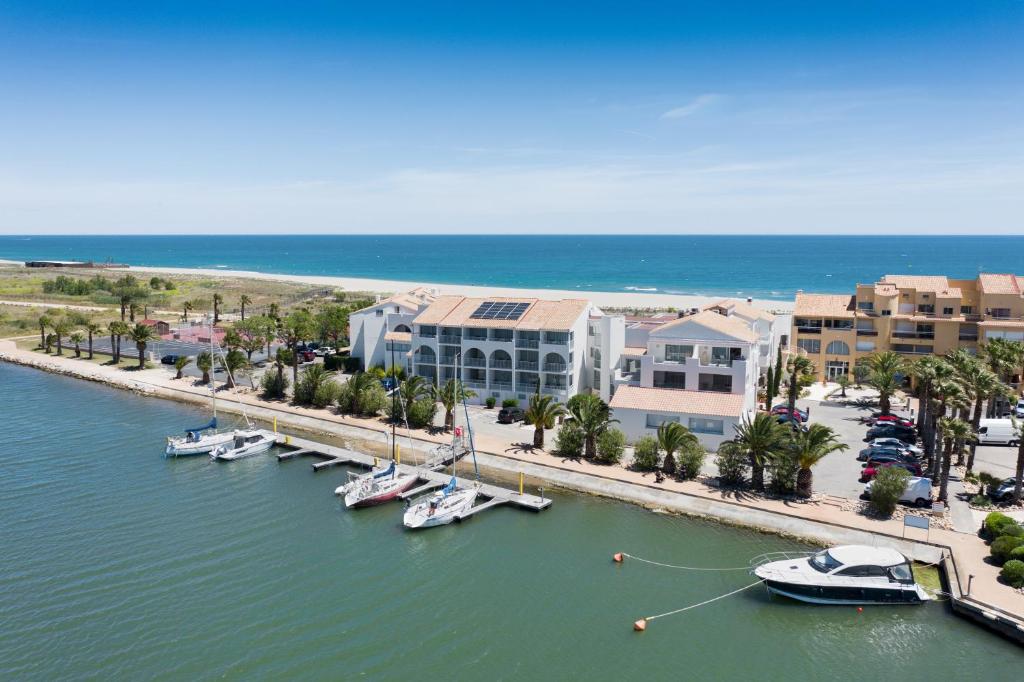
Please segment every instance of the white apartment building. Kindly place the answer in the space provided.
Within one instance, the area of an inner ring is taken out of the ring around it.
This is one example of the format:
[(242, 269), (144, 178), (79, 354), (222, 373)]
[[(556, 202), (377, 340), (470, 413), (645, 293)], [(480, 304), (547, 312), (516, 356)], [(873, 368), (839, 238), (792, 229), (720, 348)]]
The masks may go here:
[(361, 359), (364, 370), (377, 365), (390, 366), (391, 352), (395, 351), (396, 363), (405, 364), (405, 354), (410, 350), (412, 323), (416, 316), (437, 298), (433, 290), (421, 287), (408, 292), (397, 294), (386, 299), (379, 300), (374, 305), (349, 314), (349, 334), (352, 357)]
[(456, 376), (456, 367), (466, 385), (478, 394), (471, 402), (482, 403), (488, 396), (496, 399), (517, 398), (524, 403), (537, 389), (563, 403), (588, 386), (584, 372), (586, 352), (588, 315), (592, 307), (588, 301), (572, 299), (550, 301), (531, 298), (473, 298), (458, 296), (440, 296), (419, 313), (412, 321), (407, 367), (409, 374), (422, 376), (441, 385)]

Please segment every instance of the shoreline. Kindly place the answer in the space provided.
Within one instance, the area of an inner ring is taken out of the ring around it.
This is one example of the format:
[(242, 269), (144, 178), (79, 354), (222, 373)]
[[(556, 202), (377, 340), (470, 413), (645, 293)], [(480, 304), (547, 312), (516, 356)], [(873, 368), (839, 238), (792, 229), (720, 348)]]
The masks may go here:
[[(506, 287), (450, 284), (384, 279), (318, 275), (292, 275), (212, 268), (191, 268), (148, 266), (130, 266), (126, 268), (110, 268), (104, 270), (112, 272), (131, 272), (215, 278), (234, 278), (333, 287), (348, 291), (362, 291), (376, 293), (398, 293), (421, 287), (436, 289), (441, 295), (461, 295), (475, 297), (518, 297), (548, 299), (573, 299), (584, 298), (599, 306), (611, 308), (660, 309), (670, 308), (681, 309), (704, 306), (733, 296), (715, 296), (659, 293), (655, 292), (608, 292), (604, 291)], [(795, 305), (794, 300), (752, 299), (753, 305), (775, 313), (791, 314)], [(0, 261), (0, 264), (21, 264), (13, 261)]]
[[(482, 442), (476, 453), (481, 468), (500, 479), (524, 474), (529, 480), (542, 482), (561, 489), (603, 497), (658, 511), (662, 510), (819, 544), (885, 544), (920, 562), (942, 562), (955, 612), (1024, 644), (1024, 610), (1011, 593), (1000, 592), (993, 576), (982, 576), (984, 562), (974, 561), (976, 536), (934, 529), (935, 539), (928, 542), (901, 538), (901, 523), (895, 520), (877, 521), (877, 527), (866, 528), (859, 517), (812, 504), (797, 508), (785, 500), (763, 499), (743, 500), (693, 482), (670, 482), (656, 486), (635, 472), (608, 469), (591, 464), (550, 459), (546, 453), (529, 455), (490, 448)], [(162, 370), (145, 370), (137, 374), (66, 357), (59, 358), (18, 349), (12, 340), (0, 340), (0, 360), (73, 378), (84, 379), (144, 395), (204, 406), (209, 390), (183, 382), (171, 387), (169, 376), (158, 382)], [(269, 423), (276, 418), (279, 424), (314, 436), (358, 442), (368, 449), (386, 448), (388, 425), (375, 419), (356, 418), (283, 403), (267, 402), (247, 394), (226, 392), (218, 405), (226, 412), (251, 414), (252, 418)], [(418, 431), (413, 437), (413, 449), (423, 451), (447, 439)], [(975, 592), (993, 592), (977, 598), (963, 594), (962, 576), (969, 573), (981, 578)], [(994, 584), (985, 586), (986, 578), (991, 578)]]

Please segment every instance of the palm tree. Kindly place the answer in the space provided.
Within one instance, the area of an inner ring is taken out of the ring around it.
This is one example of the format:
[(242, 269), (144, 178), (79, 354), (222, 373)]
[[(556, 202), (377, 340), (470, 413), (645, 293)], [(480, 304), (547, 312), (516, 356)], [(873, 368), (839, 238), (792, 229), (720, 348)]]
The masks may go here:
[(810, 425), (807, 431), (797, 431), (793, 438), (793, 446), (799, 467), (797, 478), (796, 492), (799, 497), (810, 498), (813, 491), (813, 478), (812, 467), (830, 453), (845, 451), (847, 446), (838, 440), (834, 431), (823, 424), (815, 423)]
[(90, 360), (94, 358), (93, 345), (94, 335), (99, 333), (101, 329), (100, 325), (94, 322), (89, 322), (84, 326), (88, 335), (88, 357)]
[(430, 396), (433, 391), (432, 385), (428, 383), (423, 376), (413, 375), (403, 382), (399, 388), (399, 396), (404, 407), (405, 416), (408, 416), (413, 406), (416, 401)]
[(812, 375), (815, 370), (814, 363), (804, 355), (794, 354), (789, 359), (787, 363), (787, 368), (789, 372), (789, 394), (788, 399), (789, 413), (793, 414), (796, 407), (796, 401), (800, 392), (800, 377)]
[(764, 491), (764, 467), (781, 455), (789, 445), (791, 429), (779, 423), (773, 415), (761, 412), (755, 415), (753, 420), (745, 416), (742, 422), (734, 427), (736, 432), (733, 441), (739, 449), (748, 456), (751, 466), (751, 485), (755, 490)]
[(183, 313), (183, 321), (187, 323), (188, 321), (188, 313), (194, 310), (194, 302), (186, 300), (182, 303)]
[(891, 410), (891, 398), (901, 386), (901, 374), (906, 371), (906, 364), (902, 356), (893, 351), (882, 351), (869, 356), (868, 361), (870, 372), (867, 383), (877, 390), (879, 394), (879, 406), (882, 414), (888, 415)]
[(932, 383), (931, 391), (933, 399), (929, 405), (929, 428), (923, 439), (929, 454), (928, 458), (930, 475), (934, 476), (939, 469), (941, 444), (940, 439), (939, 420), (946, 415), (947, 407), (951, 397), (955, 400), (962, 400), (965, 393), (960, 385), (959, 380), (952, 366), (943, 359), (937, 359), (934, 365), (935, 377)]
[(454, 427), (454, 413), (455, 407), (465, 399), (471, 398), (477, 395), (474, 391), (465, 387), (462, 381), (455, 379), (449, 379), (437, 392), (437, 396), (445, 410), (444, 427), (446, 431)]
[[(995, 338), (983, 345), (980, 349), (990, 368), (1003, 382), (1010, 384), (1014, 373), (1024, 360), (1024, 344), (1018, 342), (1000, 338)], [(993, 399), (989, 404), (989, 417), (994, 416), (997, 402)]]
[[(228, 353), (220, 358), (221, 365), (226, 369), (228, 387), (232, 388), (236, 387), (236, 373), (247, 367), (248, 363), (247, 359), (243, 352), (237, 349), (230, 349)], [(322, 367), (322, 365), (314, 365), (312, 369)]]
[(62, 343), (63, 337), (70, 333), (71, 329), (71, 324), (66, 320), (57, 320), (54, 326), (54, 332), (56, 339), (57, 355), (62, 355), (63, 346)]
[(309, 311), (300, 309), (292, 312), (282, 321), (281, 330), (281, 337), (285, 342), (288, 348), (292, 352), (293, 386), (298, 384), (298, 359), (297, 346), (312, 335), (315, 331), (315, 326), (313, 318)]
[(219, 321), (219, 313), (220, 315), (219, 307), (222, 302), (223, 304), (223, 296), (219, 293), (214, 293), (212, 301), (213, 301), (213, 324), (216, 325)]
[(674, 475), (676, 471), (675, 452), (690, 447), (699, 446), (699, 440), (689, 429), (674, 421), (667, 421), (660, 424), (657, 431), (657, 440), (660, 448), (666, 452), (663, 464), (663, 472), (667, 475)]
[(937, 364), (941, 361), (934, 356), (929, 355), (917, 359), (908, 368), (910, 374), (916, 382), (919, 401), (917, 424), (918, 431), (925, 443), (926, 454), (930, 455), (931, 449), (928, 443), (927, 435), (930, 431), (930, 408), (932, 397), (932, 387), (937, 377)]
[(213, 367), (213, 357), (209, 351), (202, 351), (197, 355), (195, 360), (196, 366), (202, 373), (201, 383), (206, 384), (210, 382), (210, 373)]
[(129, 313), (129, 322), (135, 322), (136, 313), (138, 312), (139, 306), (135, 301), (130, 302), (128, 307)]
[(115, 321), (116, 339), (116, 357), (118, 364), (121, 360), (121, 346), (123, 337), (128, 336), (131, 328), (127, 323), (120, 321)]
[[(973, 410), (970, 423), (972, 432), (977, 432), (983, 412), (985, 401), (993, 398), (1003, 392), (1004, 386), (996, 374), (973, 356), (969, 356), (969, 361), (965, 362), (960, 361), (954, 365), (963, 384), (973, 400)], [(967, 461), (967, 471), (972, 471), (976, 448), (976, 441), (972, 438), (970, 446), (970, 451)], [(963, 464), (963, 461), (958, 461), (958, 465)], [(961, 460), (963, 454), (961, 450), (960, 454)]]
[(279, 303), (273, 302), (268, 305), (268, 316), (276, 320), (280, 318), (280, 308)]
[(108, 323), (107, 328), (110, 336), (111, 346), (112, 363), (116, 365), (118, 361), (118, 348), (117, 344), (118, 330), (121, 323), (116, 321)]
[(183, 378), (183, 370), (193, 361), (193, 357), (181, 355), (176, 358), (174, 365), (176, 372), (175, 379), (179, 380)]
[(139, 323), (130, 328), (128, 335), (135, 344), (138, 354), (138, 369), (145, 369), (145, 350), (149, 342), (157, 338), (155, 332), (152, 327)]
[(949, 417), (942, 417), (939, 422), (939, 430), (944, 440), (939, 498), (943, 502), (947, 502), (949, 477), (952, 464), (952, 453), (955, 445), (962, 444), (971, 434), (971, 425), (960, 419)]
[(44, 314), (39, 317), (37, 321), (40, 331), (40, 348), (46, 348), (46, 328), (52, 324), (52, 318), (45, 314)]
[(596, 442), (598, 437), (614, 423), (618, 423), (618, 419), (612, 419), (610, 407), (596, 395), (582, 394), (576, 396), (569, 402), (568, 411), (569, 416), (580, 428), (584, 437), (584, 456), (588, 459), (593, 459), (596, 455)]
[(252, 304), (252, 300), (247, 294), (242, 294), (240, 298), (241, 320), (243, 321), (247, 318), (245, 317), (246, 311), (246, 306)]
[(1018, 434), (1018, 449), (1015, 476), (1015, 483), (1013, 492), (1012, 503), (1015, 505), (1020, 504), (1022, 497), (1022, 486), (1024, 486), (1024, 424), (1018, 424), (1019, 433)]
[(553, 428), (558, 417), (566, 413), (565, 407), (554, 400), (553, 396), (547, 395), (542, 395), (538, 392), (530, 396), (528, 408), (525, 413), (525, 421), (534, 426), (533, 446), (538, 449), (544, 449), (544, 430)]
[(76, 359), (81, 357), (81, 345), (85, 340), (85, 335), (83, 332), (76, 330), (69, 335), (70, 342), (74, 344), (75, 355)]

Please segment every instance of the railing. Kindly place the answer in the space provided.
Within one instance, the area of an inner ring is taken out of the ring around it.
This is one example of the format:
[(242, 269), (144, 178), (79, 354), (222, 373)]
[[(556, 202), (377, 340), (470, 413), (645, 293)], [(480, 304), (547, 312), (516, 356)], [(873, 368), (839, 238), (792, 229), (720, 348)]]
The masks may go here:
[(878, 331), (873, 329), (857, 329), (857, 336), (878, 336)]
[(517, 369), (523, 370), (537, 371), (539, 364), (537, 361), (529, 361), (519, 360), (516, 364)]
[(490, 362), (490, 367), (494, 368), (505, 369), (512, 369), (512, 360), (492, 359)]
[(444, 344), (455, 345), (460, 345), (462, 341), (462, 336), (452, 335), (443, 334), (439, 336), (439, 342)]
[(487, 341), (487, 334), (482, 335), (466, 334), (463, 338), (467, 341)]
[(482, 368), (486, 367), (486, 359), (483, 358), (465, 357), (464, 356), (462, 364), (467, 367), (475, 367)]
[(546, 394), (553, 394), (557, 395), (565, 392), (567, 387), (565, 386), (550, 386), (546, 385), (542, 388), (542, 392)]
[(968, 334), (960, 333), (957, 340), (968, 341), (976, 341), (979, 339), (979, 335), (977, 333), (973, 334)]
[(821, 334), (821, 327), (797, 327), (798, 333), (809, 334)]
[(486, 381), (464, 380), (464, 385), (471, 388), (475, 388), (486, 389), (487, 385)]
[(544, 343), (550, 345), (566, 345), (570, 342), (567, 335), (555, 335), (553, 336), (546, 336), (542, 339)]
[(429, 355), (431, 356), (423, 355), (416, 353), (413, 357), (415, 363), (435, 365), (437, 362), (437, 356)]
[(934, 332), (900, 331), (893, 331), (891, 335), (895, 338), (901, 338), (934, 339)]
[(436, 332), (427, 332), (420, 331), (416, 334), (422, 338), (436, 338)]
[(568, 366), (564, 363), (551, 363), (545, 362), (543, 367), (545, 372), (554, 372), (558, 373), (565, 372)]
[(450, 366), (456, 364), (456, 358), (459, 356), (453, 355), (449, 356), (441, 356), (440, 361), (439, 359), (439, 364), (444, 365), (448, 365)]
[(515, 345), (517, 348), (521, 348), (536, 349), (539, 347), (539, 339), (523, 339), (521, 338), (516, 340)]
[(490, 388), (493, 390), (513, 391), (513, 384), (510, 382), (496, 382), (492, 381), (490, 384)]

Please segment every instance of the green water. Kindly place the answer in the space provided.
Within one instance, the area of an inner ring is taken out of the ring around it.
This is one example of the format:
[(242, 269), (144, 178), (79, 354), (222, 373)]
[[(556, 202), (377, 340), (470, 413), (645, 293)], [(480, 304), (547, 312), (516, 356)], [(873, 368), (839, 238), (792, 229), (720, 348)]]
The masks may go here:
[(695, 611), (654, 621), (643, 635), (630, 630), (635, 618), (686, 606), (750, 582), (745, 571), (695, 574), (609, 561), (615, 550), (702, 566), (740, 566), (757, 553), (798, 547), (790, 541), (576, 495), (556, 495), (554, 507), (541, 514), (498, 508), (461, 525), (413, 533), (402, 530), (399, 504), (346, 513), (332, 494), (344, 472), (312, 473), (307, 460), (279, 464), (270, 455), (231, 464), (213, 464), (203, 457), (166, 462), (160, 455), (163, 433), (203, 421), (195, 409), (0, 363), (7, 436), (0, 447), (0, 679), (570, 679), (743, 679), (774, 680), (957, 679), (984, 673), (985, 679), (1019, 679), (1020, 649), (952, 615), (939, 603), (922, 607), (822, 608), (769, 599), (760, 586)]

